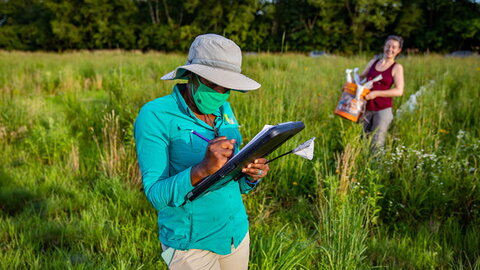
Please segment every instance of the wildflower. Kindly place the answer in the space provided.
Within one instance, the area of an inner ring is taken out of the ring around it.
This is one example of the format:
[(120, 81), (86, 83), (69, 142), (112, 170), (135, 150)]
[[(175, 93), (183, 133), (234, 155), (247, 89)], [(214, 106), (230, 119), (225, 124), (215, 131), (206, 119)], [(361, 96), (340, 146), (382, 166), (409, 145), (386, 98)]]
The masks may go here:
[(440, 129), (439, 132), (445, 134), (449, 134), (449, 132), (448, 131), (444, 129)]
[(7, 131), (6, 127), (2, 126), (0, 126), (0, 138), (6, 137), (7, 133)]
[(26, 126), (22, 126), (18, 128), (17, 132), (21, 134), (25, 133), (26, 131), (27, 133), (27, 129), (28, 130)]
[(298, 186), (298, 184), (295, 180), (292, 184), (294, 186)]

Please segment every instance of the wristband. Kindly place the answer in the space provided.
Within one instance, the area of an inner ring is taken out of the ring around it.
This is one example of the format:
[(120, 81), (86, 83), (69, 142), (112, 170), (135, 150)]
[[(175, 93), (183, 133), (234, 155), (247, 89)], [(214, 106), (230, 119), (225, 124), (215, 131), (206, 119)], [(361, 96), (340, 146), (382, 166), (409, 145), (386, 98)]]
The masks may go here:
[(253, 182), (249, 180), (252, 179), (248, 176), (247, 175), (245, 182), (251, 186), (253, 185), (254, 186), (258, 184), (261, 180), (261, 178)]

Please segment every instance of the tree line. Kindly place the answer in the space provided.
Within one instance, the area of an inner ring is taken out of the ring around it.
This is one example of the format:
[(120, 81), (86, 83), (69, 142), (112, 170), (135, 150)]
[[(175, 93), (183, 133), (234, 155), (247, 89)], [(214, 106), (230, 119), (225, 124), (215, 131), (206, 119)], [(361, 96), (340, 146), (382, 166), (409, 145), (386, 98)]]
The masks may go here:
[(205, 33), (217, 33), (230, 38), (239, 44), (244, 51), (300, 51), (323, 50), (328, 52), (349, 54), (367, 51), (378, 51), (389, 34), (396, 34), (405, 38), (405, 47), (412, 51), (425, 51), (444, 52), (456, 50), (480, 50), (480, 2), (465, 0), (237, 0), (30, 0), (0, 0), (0, 49), (15, 50), (50, 50), (57, 51), (83, 49), (106, 49), (186, 51), (195, 36)]

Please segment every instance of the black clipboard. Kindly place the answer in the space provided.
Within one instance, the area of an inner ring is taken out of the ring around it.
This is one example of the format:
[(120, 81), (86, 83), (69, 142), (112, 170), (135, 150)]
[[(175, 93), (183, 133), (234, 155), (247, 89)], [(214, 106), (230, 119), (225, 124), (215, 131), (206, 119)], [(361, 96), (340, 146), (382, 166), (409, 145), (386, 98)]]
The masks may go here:
[(191, 201), (209, 191), (219, 189), (231, 180), (237, 180), (245, 175), (241, 171), (244, 166), (258, 158), (265, 157), (279, 147), (288, 140), (299, 132), (305, 128), (304, 123), (300, 121), (295, 122), (288, 122), (272, 126), (266, 130), (264, 129), (253, 138), (251, 142), (246, 145), (243, 149), (234, 156), (220, 169), (215, 173), (205, 178), (191, 191), (186, 196), (186, 201)]

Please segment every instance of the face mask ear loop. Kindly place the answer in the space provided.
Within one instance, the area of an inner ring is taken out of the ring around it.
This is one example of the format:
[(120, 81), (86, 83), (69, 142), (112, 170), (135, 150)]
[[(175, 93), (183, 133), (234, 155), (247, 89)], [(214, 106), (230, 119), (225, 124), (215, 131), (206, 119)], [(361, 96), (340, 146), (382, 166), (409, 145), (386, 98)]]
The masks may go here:
[[(192, 77), (191, 86), (190, 84), (191, 91), (191, 95), (193, 102), (194, 100), (194, 94), (195, 96), (194, 89), (194, 84), (193, 79)], [(196, 76), (195, 74), (194, 76)]]
[(198, 75), (195, 74), (196, 79), (198, 84), (200, 85), (201, 82), (200, 81)]
[[(190, 88), (190, 90), (191, 98), (194, 104), (197, 108), (199, 110), (196, 104), (195, 99), (194, 89), (195, 85), (194, 86), (193, 77), (190, 85), (191, 90)], [(192, 75), (195, 76), (197, 75)], [(198, 77), (197, 78), (198, 80)]]

